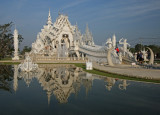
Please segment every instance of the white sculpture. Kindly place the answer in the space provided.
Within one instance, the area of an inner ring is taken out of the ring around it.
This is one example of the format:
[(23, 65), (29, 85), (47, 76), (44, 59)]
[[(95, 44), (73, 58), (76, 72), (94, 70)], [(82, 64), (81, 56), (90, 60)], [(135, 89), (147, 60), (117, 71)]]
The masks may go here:
[(92, 62), (90, 62), (89, 59), (86, 63), (86, 70), (92, 70), (93, 68)]
[(115, 33), (112, 38), (112, 47), (115, 48), (116, 46), (116, 38)]
[(120, 63), (122, 63), (122, 59), (123, 57), (121, 52), (120, 51), (119, 56)]
[(154, 64), (154, 54), (151, 48), (147, 47), (149, 49), (150, 53), (150, 57), (149, 64), (152, 64), (150, 65)]
[(18, 51), (18, 32), (16, 28), (15, 27), (14, 34), (14, 58), (13, 56), (12, 60), (19, 60)]
[(134, 55), (134, 59), (137, 63), (137, 51)]
[(109, 49), (107, 53), (107, 57), (108, 65), (113, 66), (114, 66), (113, 61), (112, 63), (111, 53), (114, 48), (113, 47)]
[(127, 81), (125, 80), (121, 80), (124, 82), (121, 84), (119, 84), (119, 89), (122, 90), (126, 90), (126, 87), (131, 84), (127, 83)]
[(143, 51), (141, 51), (143, 55), (144, 61), (148, 61), (147, 56), (147, 51), (145, 51), (145, 47)]
[(129, 52), (127, 50), (127, 46), (131, 47), (129, 46), (131, 45), (127, 43), (127, 39), (122, 38), (118, 41), (120, 42), (118, 43), (123, 45), (123, 49), (124, 55), (125, 57), (125, 53)]
[(106, 42), (106, 43), (108, 47), (109, 50), (112, 46), (112, 43), (111, 38), (108, 38)]
[(36, 70), (38, 67), (38, 65), (33, 63), (30, 57), (28, 56), (30, 55), (27, 55), (23, 63), (18, 65), (20, 66), (19, 67), (21, 71), (25, 71), (28, 72)]
[(106, 78), (107, 84), (108, 85), (105, 85), (107, 90), (110, 91), (111, 91), (111, 89), (115, 84), (115, 79), (110, 77), (108, 77)]

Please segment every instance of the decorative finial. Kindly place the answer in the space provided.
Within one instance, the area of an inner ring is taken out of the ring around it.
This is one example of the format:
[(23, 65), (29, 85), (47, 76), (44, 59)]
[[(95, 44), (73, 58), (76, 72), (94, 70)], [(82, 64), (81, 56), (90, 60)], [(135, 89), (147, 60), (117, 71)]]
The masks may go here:
[(50, 15), (50, 7), (49, 9), (49, 17)]
[(50, 13), (50, 9), (49, 7), (49, 11), (47, 23), (48, 25), (52, 25), (52, 21)]

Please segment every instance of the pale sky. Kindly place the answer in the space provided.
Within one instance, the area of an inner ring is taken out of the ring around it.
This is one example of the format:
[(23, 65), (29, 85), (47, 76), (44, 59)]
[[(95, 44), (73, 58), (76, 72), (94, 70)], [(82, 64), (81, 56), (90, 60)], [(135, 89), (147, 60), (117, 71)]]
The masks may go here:
[[(72, 25), (78, 24), (78, 26), (82, 33), (85, 31), (86, 23), (88, 23), (90, 31), (93, 33), (93, 37), (96, 44), (102, 45), (106, 42), (107, 38), (111, 37), (115, 33), (117, 40), (121, 39), (123, 37), (128, 39), (128, 41), (131, 45), (135, 42), (139, 42), (138, 38), (146, 38), (152, 42), (149, 43), (156, 42), (160, 44), (160, 0), (0, 0), (0, 25), (13, 21), (16, 26), (19, 32), (25, 39), (21, 45), (22, 48), (24, 45), (32, 46), (31, 45), (36, 39), (37, 33), (40, 32), (43, 27), (46, 23), (48, 15), (48, 11), (50, 7), (50, 9), (52, 18), (52, 22), (54, 22), (58, 16), (58, 12), (65, 14), (67, 14)], [(151, 40), (155, 37), (156, 39)]]

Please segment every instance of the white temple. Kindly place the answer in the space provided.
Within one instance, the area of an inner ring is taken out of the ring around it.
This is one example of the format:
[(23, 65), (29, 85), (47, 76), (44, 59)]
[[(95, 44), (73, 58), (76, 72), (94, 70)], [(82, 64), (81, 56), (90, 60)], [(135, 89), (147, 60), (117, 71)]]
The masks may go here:
[[(55, 22), (53, 24), (52, 21), (50, 11), (49, 12), (49, 13), (46, 25), (44, 25), (40, 32), (37, 34), (37, 38), (35, 42), (33, 43), (32, 44), (32, 49), (30, 53), (30, 54), (34, 59), (35, 60), (47, 60), (45, 59), (52, 60), (59, 60), (63, 59), (68, 60), (83, 60), (87, 59), (98, 62), (106, 62), (107, 64), (107, 53), (110, 48), (115, 48), (116, 46), (116, 38), (115, 33), (112, 38), (113, 39), (109, 38), (106, 43), (107, 46), (103, 46), (95, 45), (92, 34), (89, 29), (87, 23), (85, 34), (81, 34), (80, 30), (78, 29), (78, 25), (71, 25), (71, 24), (68, 19), (68, 16), (61, 14), (59, 14), (59, 15)], [(111, 52), (111, 61), (115, 64), (120, 64), (122, 60), (119, 56), (114, 49)], [(122, 54), (127, 54), (123, 52), (129, 52), (129, 51), (123, 48), (122, 48)]]
[(19, 60), (18, 51), (18, 32), (16, 28), (15, 27), (14, 34), (14, 58), (13, 56), (12, 60)]

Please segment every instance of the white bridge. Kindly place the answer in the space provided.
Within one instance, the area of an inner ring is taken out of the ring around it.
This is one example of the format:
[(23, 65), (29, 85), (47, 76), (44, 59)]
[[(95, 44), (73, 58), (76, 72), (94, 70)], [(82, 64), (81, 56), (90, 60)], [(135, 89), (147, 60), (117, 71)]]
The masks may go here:
[[(98, 57), (103, 58), (107, 58), (107, 50), (102, 51), (100, 50), (96, 50), (96, 48), (92, 46), (87, 46), (89, 47), (85, 46), (79, 46), (79, 52), (90, 56)], [(91, 48), (92, 48), (92, 49), (91, 50)], [(95, 49), (94, 50), (94, 48), (95, 48)]]

